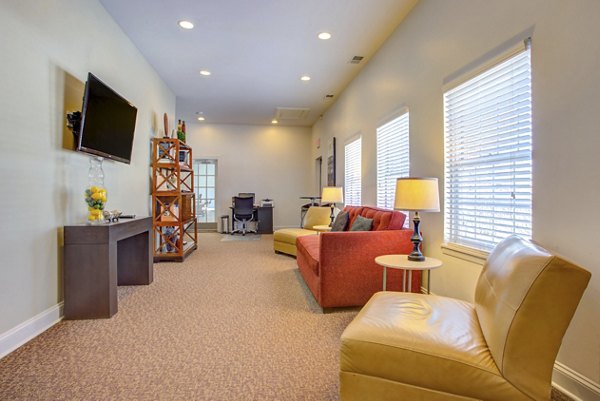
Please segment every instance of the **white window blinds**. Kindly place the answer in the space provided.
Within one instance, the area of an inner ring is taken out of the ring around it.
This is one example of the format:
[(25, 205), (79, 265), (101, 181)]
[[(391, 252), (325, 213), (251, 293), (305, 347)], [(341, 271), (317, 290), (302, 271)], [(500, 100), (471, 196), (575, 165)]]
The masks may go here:
[(530, 50), (526, 49), (444, 94), (445, 122), (445, 241), (485, 250), (490, 250), (500, 241), (513, 232), (527, 238), (531, 237), (532, 191), (532, 131)]
[(345, 192), (344, 197), (345, 201), (345, 205), (350, 205), (357, 206), (361, 205), (361, 137), (358, 138), (350, 142), (345, 145)]
[(377, 206), (386, 209), (393, 209), (396, 183), (397, 178), (409, 176), (409, 169), (410, 165), (409, 154), (409, 113), (407, 112), (402, 115), (376, 129), (377, 139)]

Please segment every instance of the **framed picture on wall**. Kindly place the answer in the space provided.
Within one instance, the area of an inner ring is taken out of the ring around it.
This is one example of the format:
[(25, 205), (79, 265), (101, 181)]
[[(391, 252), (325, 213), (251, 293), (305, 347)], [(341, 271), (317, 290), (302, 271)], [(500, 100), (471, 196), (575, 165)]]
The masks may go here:
[(327, 154), (327, 186), (336, 186), (336, 140), (334, 136), (330, 141), (328, 145)]

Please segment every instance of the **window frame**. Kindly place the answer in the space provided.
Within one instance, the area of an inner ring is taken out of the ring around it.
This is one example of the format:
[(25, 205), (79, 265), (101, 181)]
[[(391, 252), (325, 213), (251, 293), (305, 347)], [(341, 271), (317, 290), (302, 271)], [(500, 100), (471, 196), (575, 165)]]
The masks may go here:
[[(362, 198), (362, 134), (358, 134), (346, 139), (344, 147), (344, 200), (346, 206), (361, 206)], [(358, 142), (358, 164), (351, 165), (348, 163), (356, 163), (356, 160), (350, 160), (349, 155), (349, 149), (352, 150), (350, 147)], [(352, 172), (356, 173), (356, 177), (349, 175), (349, 166), (358, 170)], [(357, 184), (357, 188), (353, 187)], [(356, 202), (358, 197), (358, 204)]]
[[(525, 61), (528, 81), (525, 85), (505, 85), (513, 89), (528, 88), (528, 106), (522, 114), (516, 113), (515, 125), (520, 130), (525, 126), (524, 133), (520, 132), (512, 135), (513, 141), (518, 143), (509, 149), (518, 152), (528, 153), (526, 160), (513, 161), (508, 170), (513, 175), (509, 185), (512, 189), (513, 202), (504, 208), (514, 211), (498, 211), (494, 208), (499, 208), (497, 199), (492, 199), (488, 204), (492, 208), (491, 227), (487, 228), (496, 244), (501, 233), (507, 233), (500, 230), (497, 221), (512, 221), (514, 227), (518, 221), (527, 226), (525, 230), (523, 227), (513, 228), (513, 232), (517, 231), (521, 236), (532, 238), (532, 196), (533, 174), (532, 158), (533, 138), (532, 115), (533, 102), (530, 39), (518, 44), (488, 63), (452, 85), (444, 85), (444, 178), (445, 183), (444, 234), (444, 242), (442, 246), (444, 253), (459, 257), (466, 255), (466, 260), (481, 261), (493, 247), (493, 241), (476, 238), (466, 238), (456, 234), (460, 222), (461, 212), (456, 210), (457, 206), (461, 201), (455, 201), (458, 192), (454, 186), (458, 179), (459, 174), (449, 170), (460, 168), (460, 163), (452, 164), (449, 160), (450, 147), (455, 151), (456, 143), (449, 145), (449, 135), (459, 136), (455, 133), (449, 134), (449, 113), (448, 98), (478, 81), (487, 84), (485, 80), (493, 77), (492, 82), (497, 78), (496, 74), (519, 57)], [(485, 182), (490, 183), (491, 189), (495, 189), (494, 179), (488, 177), (498, 177), (500, 169), (497, 165), (483, 169), (486, 173), (483, 179), (479, 179), (475, 185), (471, 185), (476, 195), (478, 191), (478, 183)], [(496, 121), (493, 136), (496, 140), (511, 137), (503, 130), (510, 132), (502, 124)], [(484, 156), (489, 157), (495, 151), (497, 155), (509, 154), (508, 150), (504, 153), (500, 152), (501, 146), (497, 145)], [(515, 209), (528, 210), (527, 220), (519, 220), (514, 216), (523, 215)], [(487, 230), (473, 222), (476, 227), (471, 229), (475, 236)], [(476, 220), (482, 213), (477, 204), (473, 207)], [(496, 218), (495, 215), (512, 215), (511, 219)], [(525, 189), (520, 187), (516, 182), (525, 182), (529, 186)], [(480, 166), (486, 164), (481, 162), (482, 154), (489, 151), (479, 150)], [(475, 131), (477, 140), (473, 142), (481, 141), (482, 136), (480, 132)], [(492, 100), (497, 102), (496, 106), (500, 103), (497, 97), (492, 96)], [(464, 145), (467, 150), (474, 144)], [(500, 92), (494, 89), (493, 96)], [(491, 198), (497, 197), (494, 190)], [(515, 158), (507, 158), (507, 160), (518, 160)], [(509, 100), (515, 100), (514, 94)], [(458, 139), (467, 142), (464, 137)], [(482, 115), (476, 114), (480, 120)], [(459, 108), (455, 106), (454, 113)], [(516, 187), (522, 192), (517, 192)], [(460, 127), (464, 131), (466, 127)], [(515, 174), (519, 174), (518, 180)], [(477, 200), (472, 202), (479, 204)], [(495, 115), (496, 120), (500, 119)]]
[[(393, 210), (396, 182), (396, 178), (408, 177), (410, 174), (410, 114), (408, 108), (403, 108), (392, 116), (381, 123), (376, 129), (376, 154), (377, 166), (376, 177), (377, 207), (386, 209)], [(390, 130), (397, 128), (394, 132)], [(397, 127), (391, 128), (396, 125)]]

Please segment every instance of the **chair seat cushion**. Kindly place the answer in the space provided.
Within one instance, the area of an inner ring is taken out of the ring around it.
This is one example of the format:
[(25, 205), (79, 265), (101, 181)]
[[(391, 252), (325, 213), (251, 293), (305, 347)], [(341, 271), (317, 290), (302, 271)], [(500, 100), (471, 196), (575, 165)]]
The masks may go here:
[(391, 292), (379, 292), (373, 296), (343, 333), (341, 349), (341, 371), (385, 379), (441, 392), (492, 400), (516, 400), (527, 399), (501, 376), (483, 337), (473, 306), (467, 302), (433, 295)]
[(274, 231), (274, 241), (278, 241), (295, 245), (296, 243), (296, 238), (301, 236), (310, 235), (316, 235), (317, 233), (316, 231), (299, 228), (286, 228), (282, 229)]

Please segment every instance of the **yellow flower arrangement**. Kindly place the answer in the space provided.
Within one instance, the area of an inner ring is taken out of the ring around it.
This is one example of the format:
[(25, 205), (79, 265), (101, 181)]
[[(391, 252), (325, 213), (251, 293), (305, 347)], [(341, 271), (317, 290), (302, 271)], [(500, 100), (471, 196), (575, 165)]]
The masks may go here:
[(88, 206), (88, 221), (92, 222), (104, 219), (102, 210), (103, 211), (105, 204), (107, 200), (106, 191), (104, 188), (96, 186), (92, 186), (85, 190), (85, 200)]

